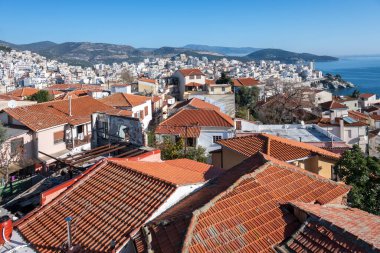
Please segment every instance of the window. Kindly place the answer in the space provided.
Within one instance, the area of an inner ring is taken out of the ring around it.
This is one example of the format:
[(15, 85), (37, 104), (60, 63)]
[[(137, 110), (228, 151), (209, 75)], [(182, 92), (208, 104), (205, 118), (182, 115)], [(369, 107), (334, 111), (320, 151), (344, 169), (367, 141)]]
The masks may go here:
[(197, 75), (196, 78), (197, 79), (201, 79), (201, 75)]
[(213, 136), (213, 143), (217, 143), (216, 142), (222, 139), (222, 136)]
[(60, 132), (56, 132), (52, 135), (54, 135), (54, 144), (58, 144), (59, 143), (64, 142), (64, 131), (58, 131)]
[(186, 145), (189, 147), (195, 147), (195, 142), (196, 144), (195, 138), (187, 138), (186, 141)]
[(193, 75), (188, 78), (193, 79), (196, 77)]
[(22, 150), (24, 146), (24, 139), (22, 138), (16, 138), (18, 139), (11, 140), (11, 156), (15, 156), (16, 155), (21, 151), (22, 151)]
[(335, 181), (339, 180), (338, 179), (338, 177), (335, 171), (334, 166), (335, 165), (331, 165), (331, 179)]
[(214, 92), (214, 87), (211, 87), (211, 91)]
[(352, 138), (352, 135), (351, 130), (347, 130), (347, 134), (348, 138)]
[(236, 121), (236, 130), (241, 130), (242, 128), (242, 126), (241, 121)]
[(222, 87), (222, 91), (225, 92), (225, 87)]
[(138, 118), (143, 119), (144, 119), (144, 111), (142, 110), (140, 110), (140, 117)]
[(109, 132), (108, 131), (108, 122), (102, 122), (102, 128), (101, 130), (102, 136), (104, 139), (108, 139)]
[(148, 107), (149, 106), (145, 106), (144, 108), (145, 116), (147, 116), (149, 114)]

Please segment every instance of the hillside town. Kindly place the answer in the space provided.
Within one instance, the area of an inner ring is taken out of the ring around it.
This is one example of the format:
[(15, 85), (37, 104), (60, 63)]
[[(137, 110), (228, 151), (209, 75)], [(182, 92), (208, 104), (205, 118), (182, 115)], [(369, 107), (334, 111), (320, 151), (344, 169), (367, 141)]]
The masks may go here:
[[(0, 51), (0, 154), (2, 247), (0, 252), (94, 252), (371, 252), (380, 252), (380, 173), (360, 174), (365, 186), (360, 188), (349, 180), (350, 158), (354, 156), (358, 162), (368, 159), (374, 163), (380, 158), (380, 101), (375, 94), (355, 92), (350, 96), (335, 96), (320, 83), (328, 77), (314, 67), (314, 63), (284, 64), (277, 61), (242, 62), (228, 59), (211, 60), (180, 54), (171, 58), (146, 59), (138, 63), (97, 64), (88, 68), (73, 66), (26, 51)], [(372, 188), (373, 194), (363, 194)]]

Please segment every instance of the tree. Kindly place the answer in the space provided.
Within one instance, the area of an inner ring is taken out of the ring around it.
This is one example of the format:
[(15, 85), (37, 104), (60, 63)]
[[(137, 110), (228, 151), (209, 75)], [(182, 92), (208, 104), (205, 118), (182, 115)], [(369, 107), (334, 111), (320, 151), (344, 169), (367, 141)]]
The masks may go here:
[(335, 168), (337, 174), (344, 182), (352, 187), (348, 195), (348, 204), (353, 207), (359, 208), (365, 211), (379, 215), (380, 213), (380, 161), (374, 157), (366, 157), (358, 145), (354, 145), (352, 149), (345, 152), (336, 165)]
[(47, 102), (53, 99), (53, 96), (46, 90), (39, 90), (38, 92), (34, 94), (29, 97), (28, 98), (28, 99), (33, 101), (37, 101), (37, 103)]
[(355, 89), (352, 94), (351, 97), (354, 98), (359, 98), (360, 92), (358, 89)]
[(217, 79), (215, 83), (218, 84), (231, 84), (233, 83), (232, 79), (228, 76), (227, 75), (224, 71), (223, 73), (222, 71), (221, 76), (219, 79)]
[(207, 157), (205, 154), (205, 148), (199, 146), (195, 148), (193, 147), (187, 147), (187, 151), (185, 155), (184, 148), (184, 140), (182, 139), (176, 142), (173, 142), (170, 138), (166, 137), (162, 143), (158, 145), (158, 147), (161, 151), (161, 157), (163, 160), (167, 160), (185, 158), (191, 159), (200, 162), (205, 162), (207, 161)]
[(259, 98), (260, 91), (259, 90), (257, 87), (241, 87), (235, 94), (235, 98), (236, 104), (240, 107), (245, 107), (250, 109), (253, 110)]
[(135, 80), (134, 79), (130, 71), (126, 69), (123, 69), (121, 73), (121, 77), (120, 75), (121, 80), (125, 83), (131, 83)]

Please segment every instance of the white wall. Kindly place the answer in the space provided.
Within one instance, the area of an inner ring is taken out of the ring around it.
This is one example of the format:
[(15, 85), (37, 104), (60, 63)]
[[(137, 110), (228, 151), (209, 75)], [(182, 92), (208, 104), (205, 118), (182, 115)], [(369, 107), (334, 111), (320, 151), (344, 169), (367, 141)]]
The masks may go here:
[(228, 128), (206, 127), (202, 127), (201, 130), (200, 135), (197, 140), (197, 146), (201, 146), (205, 148), (207, 153), (217, 149), (221, 146), (213, 142), (213, 136), (221, 136), (223, 140), (224, 139), (230, 138), (234, 137), (234, 128)]
[(137, 106), (132, 107), (132, 111), (134, 114), (142, 110), (145, 115), (145, 107), (147, 106), (148, 108), (148, 115), (146, 115), (142, 121), (143, 125), (143, 129), (145, 130), (147, 129), (149, 124), (152, 119), (152, 105), (151, 100), (147, 100), (145, 103)]

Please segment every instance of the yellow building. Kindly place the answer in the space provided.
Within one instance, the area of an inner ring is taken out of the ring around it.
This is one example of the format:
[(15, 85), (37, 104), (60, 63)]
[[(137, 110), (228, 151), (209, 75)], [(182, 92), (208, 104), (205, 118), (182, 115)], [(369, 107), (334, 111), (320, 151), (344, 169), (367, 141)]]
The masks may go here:
[(221, 149), (211, 153), (213, 165), (220, 167), (227, 170), (240, 163), (249, 157), (259, 152), (272, 156), (276, 159), (290, 163), (309, 171), (330, 179), (335, 179), (334, 166), (340, 157), (340, 155), (331, 152), (306, 143), (296, 141), (272, 135), (262, 133), (247, 136), (221, 140), (217, 143), (221, 145)]

